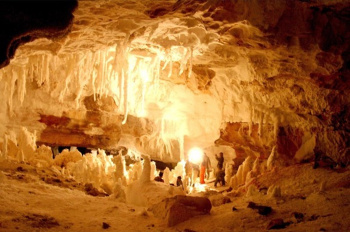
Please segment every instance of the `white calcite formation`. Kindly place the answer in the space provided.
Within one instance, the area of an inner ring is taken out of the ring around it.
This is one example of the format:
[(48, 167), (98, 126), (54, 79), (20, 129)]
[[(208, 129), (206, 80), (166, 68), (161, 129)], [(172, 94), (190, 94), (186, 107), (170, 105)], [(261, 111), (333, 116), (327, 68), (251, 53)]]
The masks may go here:
[(277, 154), (278, 156), (275, 145), (272, 150), (270, 155), (267, 160), (267, 170), (271, 170), (276, 166), (277, 160)]
[[(71, 139), (64, 140), (64, 134), (84, 145), (106, 148), (117, 148), (124, 138), (128, 138), (128, 148), (135, 148), (150, 155), (152, 159), (176, 162), (186, 158), (187, 151), (194, 146), (211, 149), (215, 145), (244, 149), (244, 157), (268, 152), (278, 142), (285, 143), (281, 128), (288, 132), (285, 139), (295, 146), (291, 152), (280, 145), (285, 158), (293, 159), (297, 162), (313, 157), (313, 149), (317, 147), (334, 158), (344, 159), (346, 144), (344, 133), (333, 129), (336, 116), (345, 117), (346, 113), (340, 114), (341, 107), (348, 102), (346, 87), (340, 91), (332, 87), (342, 78), (334, 77), (343, 66), (345, 57), (339, 53), (327, 50), (318, 39), (304, 37), (316, 32), (311, 30), (326, 30), (324, 25), (311, 27), (301, 20), (319, 14), (324, 11), (313, 9), (321, 6), (303, 1), (297, 1), (291, 5), (283, 1), (273, 5), (268, 1), (258, 3), (240, 0), (237, 4), (223, 1), (167, 1), (164, 7), (163, 2), (145, 1), (80, 1), (74, 16), (73, 26), (70, 34), (57, 40), (39, 39), (20, 46), (10, 64), (0, 70), (0, 142), (7, 143), (6, 138), (12, 130), (19, 134), (21, 126), (36, 130), (40, 141), (53, 142), (58, 138), (68, 143)], [(235, 123), (239, 126), (240, 138), (230, 137), (232, 133), (226, 128)], [(289, 138), (288, 129), (301, 132), (294, 138)], [(242, 169), (239, 182), (244, 182), (247, 171)], [(25, 159), (32, 155), (19, 152), (18, 159)], [(73, 134), (77, 131), (87, 139), (78, 140)], [(97, 103), (93, 110), (88, 102), (90, 97)], [(341, 6), (341, 1), (327, 1), (327, 4)], [(282, 30), (270, 38), (273, 29)], [(285, 18), (296, 20), (290, 26)], [(293, 28), (288, 33), (283, 30), (289, 26)], [(69, 132), (65, 134), (61, 127), (66, 127)], [(314, 22), (328, 21), (314, 18)], [(100, 140), (92, 140), (93, 136), (99, 136)], [(108, 98), (108, 103), (99, 105)], [(54, 137), (58, 131), (64, 133)], [(8, 153), (3, 149), (2, 157)], [(97, 111), (100, 118), (93, 116)]]
[(182, 187), (171, 186), (170, 183), (176, 185), (176, 175), (185, 175), (184, 168), (184, 163), (180, 162), (171, 172), (168, 168), (164, 173), (168, 183), (160, 183), (153, 181), (154, 176), (157, 172), (155, 169), (155, 162), (151, 162), (149, 155), (141, 155), (143, 161), (138, 161), (134, 164), (126, 167), (124, 156), (120, 154), (114, 157), (106, 154), (104, 150), (94, 150), (90, 153), (82, 154), (74, 146), (70, 150), (65, 149), (54, 158), (50, 147), (43, 145), (38, 148), (35, 144), (35, 134), (30, 133), (26, 128), (22, 128), (19, 138), (8, 136), (6, 147), (8, 156), (1, 155), (2, 161), (7, 160), (31, 164), (40, 167), (46, 167), (51, 169), (58, 176), (63, 176), (67, 178), (72, 178), (80, 183), (87, 184), (91, 184), (95, 188), (110, 195), (112, 194), (121, 200), (125, 200), (129, 203), (144, 206), (149, 206), (160, 201), (165, 198), (184, 194)]
[(151, 181), (151, 164), (149, 156), (145, 155), (143, 157), (143, 170), (141, 178), (139, 180), (135, 181), (126, 187), (125, 194), (127, 203), (136, 205), (141, 206), (148, 207), (160, 202), (161, 201), (166, 198), (171, 197), (178, 195), (185, 195), (181, 187), (176, 187), (165, 183), (159, 182)]
[(26, 162), (39, 167), (50, 167), (53, 163), (53, 158), (51, 148), (47, 146), (43, 145), (37, 148), (36, 141), (36, 134), (28, 131), (27, 128), (22, 127), (19, 132), (19, 134), (14, 133), (13, 131), (10, 133), (5, 135), (1, 154), (0, 156), (2, 160), (7, 160), (7, 159), (20, 162)]
[(250, 180), (251, 176), (251, 174), (250, 174), (253, 168), (253, 164), (255, 164), (254, 159), (250, 156), (246, 158), (243, 163), (239, 166), (236, 174), (232, 176), (229, 183), (230, 185), (233, 189), (237, 189), (240, 186), (245, 184), (246, 182), (246, 181)]

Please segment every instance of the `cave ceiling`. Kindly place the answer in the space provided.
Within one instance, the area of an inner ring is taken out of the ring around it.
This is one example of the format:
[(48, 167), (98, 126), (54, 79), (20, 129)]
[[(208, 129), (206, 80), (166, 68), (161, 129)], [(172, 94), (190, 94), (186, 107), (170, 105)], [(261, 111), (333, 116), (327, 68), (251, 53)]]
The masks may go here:
[[(11, 37), (2, 36), (1, 41), (7, 45), (6, 53), (2, 48), (1, 61), (3, 67), (0, 71), (1, 87), (1, 135), (9, 134), (23, 126), (37, 133), (37, 141), (44, 144), (115, 149), (121, 146), (165, 160), (180, 160), (190, 147), (199, 146), (213, 153), (223, 149), (228, 153), (235, 149), (236, 156), (252, 155), (266, 157), (275, 145), (280, 154), (287, 159), (294, 158), (305, 144), (314, 142), (318, 149), (334, 157), (341, 151), (345, 152), (349, 146), (349, 75), (350, 1), (311, 0), (287, 1), (265, 0), (259, 1), (183, 0), (145, 1), (101, 0), (93, 1), (66, 1), (68, 12), (60, 16), (39, 10), (32, 14), (18, 14), (14, 23), (27, 22), (27, 28)], [(42, 14), (52, 18), (53, 24), (48, 20), (28, 20)], [(40, 28), (32, 28), (38, 21), (44, 25)], [(55, 5), (45, 7), (52, 9)]]

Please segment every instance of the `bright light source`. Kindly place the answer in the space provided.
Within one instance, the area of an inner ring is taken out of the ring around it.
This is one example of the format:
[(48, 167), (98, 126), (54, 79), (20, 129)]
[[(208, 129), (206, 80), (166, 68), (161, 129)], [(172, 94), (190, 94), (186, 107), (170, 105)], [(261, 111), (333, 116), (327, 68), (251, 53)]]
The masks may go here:
[(200, 148), (196, 147), (191, 149), (190, 149), (188, 157), (189, 157), (189, 161), (192, 163), (196, 164), (200, 164), (202, 162), (203, 156), (203, 152)]

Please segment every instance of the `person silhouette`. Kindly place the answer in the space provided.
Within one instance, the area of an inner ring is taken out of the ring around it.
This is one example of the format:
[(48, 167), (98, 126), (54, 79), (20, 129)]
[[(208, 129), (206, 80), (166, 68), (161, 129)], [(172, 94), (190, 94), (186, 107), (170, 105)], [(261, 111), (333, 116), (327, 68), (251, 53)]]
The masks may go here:
[(164, 182), (163, 178), (162, 180), (163, 174), (163, 172), (159, 172), (159, 176), (155, 177), (154, 180), (158, 182)]

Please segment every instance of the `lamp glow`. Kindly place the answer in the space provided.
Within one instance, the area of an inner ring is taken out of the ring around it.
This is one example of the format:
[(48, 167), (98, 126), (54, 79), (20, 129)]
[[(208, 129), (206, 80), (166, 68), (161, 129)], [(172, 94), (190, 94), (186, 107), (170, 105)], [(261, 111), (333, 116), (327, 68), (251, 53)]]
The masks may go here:
[(191, 149), (190, 149), (188, 157), (189, 157), (189, 161), (192, 163), (196, 164), (200, 164), (202, 162), (203, 156), (203, 152), (200, 148), (196, 147)]

